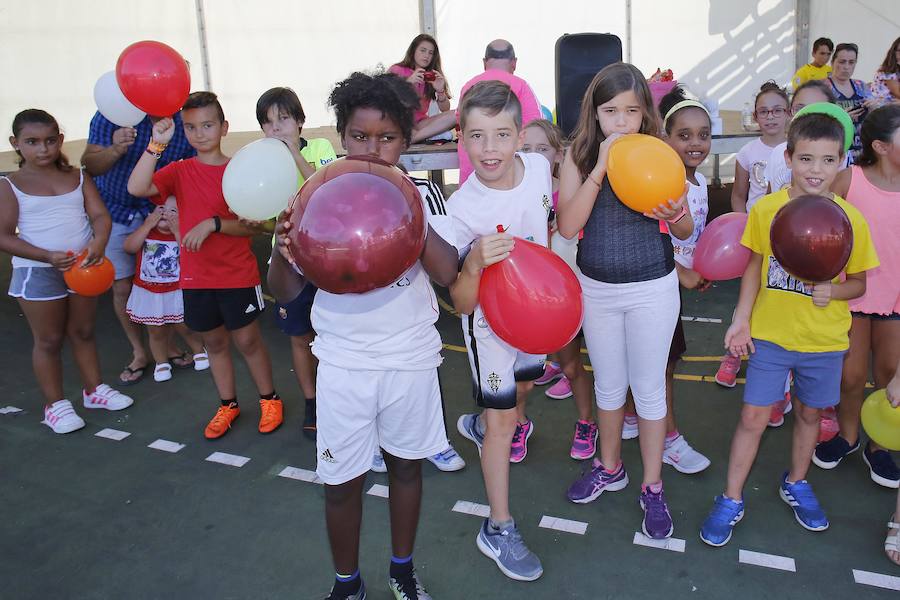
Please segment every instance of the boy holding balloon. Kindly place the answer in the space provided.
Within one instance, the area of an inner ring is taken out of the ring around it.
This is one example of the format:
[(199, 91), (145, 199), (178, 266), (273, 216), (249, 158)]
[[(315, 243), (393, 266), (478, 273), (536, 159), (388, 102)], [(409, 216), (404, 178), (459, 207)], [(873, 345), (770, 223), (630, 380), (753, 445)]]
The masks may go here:
[(175, 121), (170, 118), (161, 119), (154, 125), (152, 138), (128, 180), (128, 192), (139, 197), (176, 197), (181, 232), (180, 279), (183, 295), (185, 325), (200, 334), (209, 356), (211, 370), (221, 401), (219, 409), (204, 431), (208, 439), (219, 438), (226, 433), (240, 413), (235, 391), (234, 370), (230, 350), (232, 340), (245, 359), (260, 396), (259, 432), (270, 433), (281, 425), (283, 418), (282, 404), (273, 387), (271, 363), (256, 320), (264, 308), (257, 264), (250, 247), (250, 238), (257, 230), (240, 222), (227, 206), (222, 191), (222, 180), (229, 158), (221, 151), (221, 139), (227, 134), (228, 125), (216, 95), (209, 92), (195, 92), (189, 96), (181, 111), (185, 133), (190, 144), (198, 152), (196, 157), (171, 164), (155, 172), (156, 163), (175, 134)]
[[(771, 413), (771, 405), (780, 397), (788, 371), (793, 371), (797, 405), (790, 466), (780, 480), (779, 495), (792, 509), (796, 520), (808, 531), (824, 531), (830, 524), (806, 477), (818, 437), (820, 411), (839, 403), (842, 363), (849, 344), (848, 335), (851, 318), (847, 301), (865, 294), (866, 271), (879, 265), (866, 221), (855, 207), (829, 191), (844, 158), (844, 129), (835, 118), (822, 114), (809, 114), (795, 118), (789, 129), (786, 156), (792, 171), (792, 186), (761, 198), (751, 209), (741, 243), (752, 251), (750, 261), (744, 273), (734, 319), (725, 336), (725, 346), (733, 356), (750, 354), (742, 413), (732, 441), (726, 486), (701, 528), (700, 538), (711, 546), (723, 546), (730, 540), (734, 526), (744, 516), (743, 490)], [(822, 220), (832, 215), (846, 223), (852, 234), (838, 239), (840, 258), (815, 275), (810, 268), (825, 252), (828, 239), (818, 240), (818, 247), (799, 243), (799, 233), (782, 231), (780, 223), (798, 207), (813, 201), (816, 213), (807, 215), (810, 222)], [(845, 282), (837, 278), (845, 272)]]

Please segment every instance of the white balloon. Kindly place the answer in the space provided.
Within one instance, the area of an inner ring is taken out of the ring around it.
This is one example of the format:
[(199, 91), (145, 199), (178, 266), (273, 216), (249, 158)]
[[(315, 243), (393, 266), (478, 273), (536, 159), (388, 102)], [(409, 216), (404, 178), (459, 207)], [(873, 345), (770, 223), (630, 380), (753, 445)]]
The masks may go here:
[(298, 189), (298, 173), (295, 161), (285, 143), (280, 140), (271, 138), (262, 138), (242, 147), (230, 160), (223, 175), (222, 186), (223, 194), (230, 209), (240, 217), (250, 220), (259, 221), (269, 219), (277, 215), (286, 208)]
[(121, 127), (134, 127), (144, 119), (146, 114), (129, 102), (124, 95), (118, 85), (114, 70), (102, 75), (97, 81), (94, 87), (94, 99), (100, 113), (109, 121)]

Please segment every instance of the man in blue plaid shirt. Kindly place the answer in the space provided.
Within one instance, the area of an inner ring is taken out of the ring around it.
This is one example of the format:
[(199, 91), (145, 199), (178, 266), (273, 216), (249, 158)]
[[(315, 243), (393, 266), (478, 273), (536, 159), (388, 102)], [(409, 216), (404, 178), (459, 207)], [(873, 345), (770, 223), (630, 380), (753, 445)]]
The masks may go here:
[[(133, 128), (117, 126), (97, 112), (91, 120), (87, 146), (80, 162), (94, 179), (113, 221), (112, 229), (105, 254), (115, 267), (115, 280), (113, 291), (115, 312), (132, 347), (132, 359), (120, 376), (121, 383), (127, 385), (135, 383), (143, 377), (149, 365), (149, 355), (144, 346), (141, 327), (130, 320), (125, 311), (135, 269), (135, 256), (125, 252), (122, 246), (126, 237), (140, 226), (153, 207), (149, 200), (132, 196), (127, 191), (127, 182), (132, 170), (148, 145), (155, 120), (149, 116)], [(196, 152), (188, 143), (184, 134), (180, 114), (175, 114), (176, 133), (156, 165), (157, 170), (175, 161), (194, 156)]]

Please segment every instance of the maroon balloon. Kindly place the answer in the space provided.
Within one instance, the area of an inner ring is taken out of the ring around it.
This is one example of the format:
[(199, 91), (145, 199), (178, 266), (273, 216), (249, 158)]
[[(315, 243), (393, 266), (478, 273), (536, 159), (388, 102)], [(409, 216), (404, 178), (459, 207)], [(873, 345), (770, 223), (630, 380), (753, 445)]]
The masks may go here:
[(831, 199), (820, 196), (806, 195), (791, 200), (777, 212), (771, 224), (770, 239), (774, 256), (787, 273), (801, 280), (811, 282), (831, 281), (845, 268), (851, 252), (853, 243), (853, 234), (850, 221), (843, 209)]
[(747, 221), (747, 214), (732, 212), (720, 216), (710, 222), (700, 235), (693, 254), (693, 269), (708, 281), (726, 280), (740, 277), (746, 269), (751, 254), (750, 250), (740, 243)]
[(515, 237), (515, 247), (507, 258), (485, 269), (480, 280), (479, 299), (485, 318), (493, 331), (505, 342), (526, 353), (541, 354), (556, 352), (570, 342), (581, 328), (583, 317), (582, 289), (573, 271), (560, 257), (544, 246)]
[(333, 293), (360, 293), (391, 285), (419, 259), (425, 244), (426, 220), (422, 199), (414, 183), (399, 169), (381, 160), (369, 157), (357, 156), (336, 160), (318, 171), (308, 179), (292, 201), (291, 254), (307, 278), (320, 288)]

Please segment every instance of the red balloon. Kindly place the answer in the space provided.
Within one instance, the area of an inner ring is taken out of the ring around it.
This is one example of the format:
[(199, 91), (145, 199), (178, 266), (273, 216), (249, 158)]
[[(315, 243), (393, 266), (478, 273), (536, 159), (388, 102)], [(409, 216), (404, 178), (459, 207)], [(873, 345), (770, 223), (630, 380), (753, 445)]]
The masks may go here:
[(820, 196), (806, 195), (791, 200), (777, 212), (771, 224), (770, 239), (774, 256), (787, 272), (798, 279), (810, 282), (822, 282), (831, 281), (845, 268), (851, 252), (853, 243), (853, 233), (850, 221), (843, 209), (831, 199)]
[(365, 156), (354, 156), (336, 160), (318, 171), (308, 179), (292, 201), (291, 254), (307, 278), (320, 288), (333, 293), (362, 293), (392, 284), (417, 261), (423, 251), (427, 226), (423, 202), (415, 184), (398, 168), (378, 159)]
[(544, 246), (519, 238), (515, 238), (515, 247), (507, 258), (485, 269), (481, 278), (479, 290), (479, 301), (485, 317), (492, 330), (504, 341), (521, 351), (532, 354), (543, 354), (557, 351), (570, 342), (581, 328), (583, 317), (582, 289), (575, 274), (563, 259)]
[(189, 70), (184, 58), (175, 50), (169, 46), (160, 42), (145, 40), (130, 45), (121, 53), (116, 66), (116, 79), (122, 92), (129, 101), (142, 111), (154, 116), (166, 117), (171, 116), (180, 110), (190, 92), (190, 77)]
[(693, 269), (708, 281), (726, 280), (740, 277), (746, 269), (752, 251), (739, 243), (747, 223), (748, 214), (732, 212), (718, 217), (708, 224), (701, 234), (696, 245), (693, 256)]
[(84, 296), (98, 296), (110, 289), (113, 284), (115, 274), (113, 264), (104, 256), (100, 263), (87, 267), (79, 266), (87, 254), (84, 250), (78, 257), (74, 266), (70, 268), (63, 274), (67, 287), (79, 295)]

